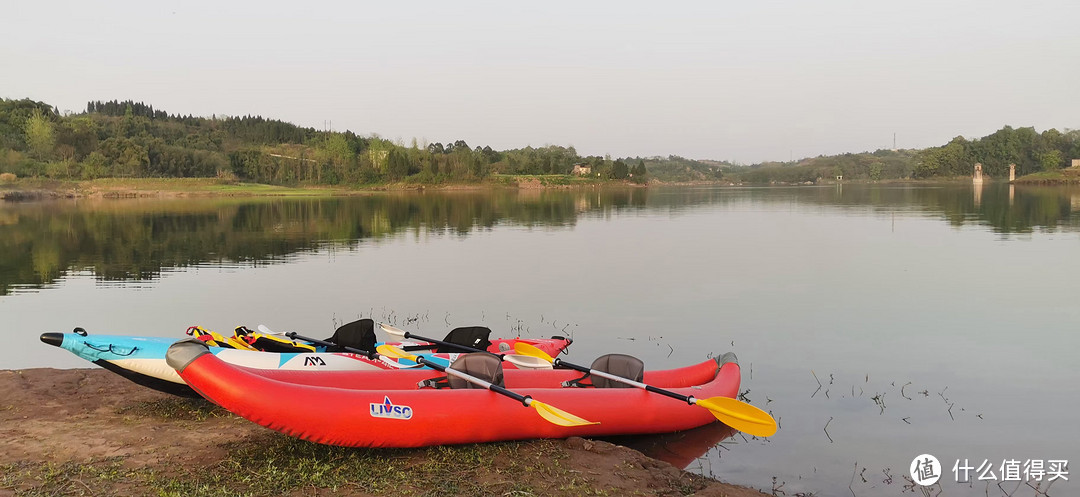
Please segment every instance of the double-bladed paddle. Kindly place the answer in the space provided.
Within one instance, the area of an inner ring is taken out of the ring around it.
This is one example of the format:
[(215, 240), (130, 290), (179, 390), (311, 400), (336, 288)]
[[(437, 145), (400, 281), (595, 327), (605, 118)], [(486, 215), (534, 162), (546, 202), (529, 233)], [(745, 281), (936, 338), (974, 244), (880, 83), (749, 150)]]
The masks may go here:
[[(351, 347), (341, 347), (347, 351), (364, 355), (370, 359), (374, 359), (381, 355), (396, 358), (405, 358), (439, 371), (452, 375), (518, 401), (525, 406), (534, 408), (542, 418), (554, 424), (567, 427), (581, 426), (600, 423), (589, 421), (562, 410), (536, 400), (529, 396), (524, 396), (466, 373), (436, 363), (388, 344), (384, 344), (376, 347), (376, 351), (366, 351)], [(329, 346), (338, 344), (302, 336), (294, 332), (284, 333), (288, 338), (305, 340)], [(269, 332), (269, 328), (259, 325), (260, 331)]]
[[(341, 345), (330, 341), (313, 338), (301, 335), (296, 332), (277, 332), (264, 325), (260, 324), (257, 328), (261, 333), (283, 336), (293, 340), (301, 340), (330, 348), (335, 347), (348, 352), (362, 355), (372, 360), (378, 359), (379, 355), (376, 351), (372, 351)], [(398, 368), (407, 368), (419, 366), (419, 364), (412, 366), (406, 366), (390, 361), (383, 361)]]
[[(445, 347), (454, 348), (466, 352), (486, 352), (476, 348), (445, 341), (419, 336), (387, 324), (379, 323), (380, 328), (388, 334), (406, 339), (415, 339), (424, 341)], [(551, 363), (536, 357), (525, 355), (501, 354), (495, 354), (503, 360), (523, 369), (551, 369)]]
[(474, 384), (521, 402), (524, 406), (534, 408), (540, 416), (547, 421), (560, 426), (570, 427), (597, 424), (536, 400), (527, 395), (523, 396), (500, 386), (460, 371), (429, 361), (422, 356), (411, 354), (399, 348), (384, 343), (376, 348), (378, 353), (388, 357), (405, 358), (457, 377)]
[(290, 332), (280, 333), (274, 332), (264, 325), (259, 325), (258, 328), (261, 332), (269, 334), (274, 334), (295, 340), (299, 339), (312, 343), (329, 347), (339, 347), (349, 352), (363, 355), (370, 359), (377, 359), (379, 355), (374, 351), (368, 351), (356, 348), (341, 345), (331, 342), (319, 339), (312, 338), (300, 335), (295, 332)]
[[(407, 339), (413, 338), (437, 344), (456, 348), (464, 352), (487, 352), (483, 350), (463, 345), (418, 336), (392, 326), (380, 323), (380, 327), (389, 334)], [(521, 369), (552, 369), (551, 363), (532, 356), (512, 354), (494, 354), (501, 359), (511, 363)], [(298, 339), (329, 347), (341, 347), (340, 345), (329, 341), (316, 339), (300, 335), (295, 332), (276, 332), (264, 325), (259, 324), (257, 328), (262, 333), (284, 336), (293, 339)], [(377, 357), (374, 351), (366, 351), (345, 347), (346, 351), (363, 354), (370, 359), (376, 359)]]
[(656, 387), (608, 373), (569, 363), (560, 359), (553, 358), (543, 351), (527, 343), (519, 342), (514, 347), (519, 354), (541, 358), (557, 366), (561, 366), (626, 384), (708, 409), (716, 418), (734, 429), (756, 436), (767, 437), (773, 435), (777, 430), (777, 423), (769, 414), (754, 406), (729, 397), (718, 396), (705, 399), (699, 399)]

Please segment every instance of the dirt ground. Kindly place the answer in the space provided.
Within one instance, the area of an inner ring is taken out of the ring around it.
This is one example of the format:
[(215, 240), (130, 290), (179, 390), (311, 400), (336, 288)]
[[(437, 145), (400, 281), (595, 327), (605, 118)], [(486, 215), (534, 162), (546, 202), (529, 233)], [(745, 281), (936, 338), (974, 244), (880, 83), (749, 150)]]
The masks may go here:
[[(205, 478), (198, 469), (212, 467), (229, 457), (236, 446), (259, 447), (286, 438), (208, 404), (203, 408), (184, 407), (197, 404), (144, 388), (103, 369), (32, 369), (24, 370), (0, 370), (0, 472), (0, 495), (185, 495), (185, 480)], [(552, 465), (513, 472), (512, 489), (533, 489), (507, 491), (497, 467), (487, 471), (484, 464), (476, 464), (469, 479), (491, 482), (478, 493), (566, 495), (691, 495), (758, 497), (766, 494), (694, 475), (626, 447), (607, 442), (574, 438), (562, 441), (536, 441), (496, 447), (523, 459)], [(347, 484), (330, 489), (315, 487), (287, 493), (294, 495), (355, 495), (424, 494), (423, 488), (373, 484), (360, 489)], [(452, 459), (462, 457), (453, 450), (417, 449), (409, 451), (387, 451), (384, 458), (427, 467), (424, 460), (449, 452)], [(680, 458), (692, 461), (695, 449), (680, 441), (665, 444), (664, 450), (683, 453)], [(729, 429), (719, 425), (686, 438), (726, 438)], [(258, 495), (248, 486), (240, 486), (227, 493)], [(574, 479), (573, 486), (550, 480)], [(479, 452), (498, 444), (481, 444)], [(384, 453), (372, 451), (377, 459)]]

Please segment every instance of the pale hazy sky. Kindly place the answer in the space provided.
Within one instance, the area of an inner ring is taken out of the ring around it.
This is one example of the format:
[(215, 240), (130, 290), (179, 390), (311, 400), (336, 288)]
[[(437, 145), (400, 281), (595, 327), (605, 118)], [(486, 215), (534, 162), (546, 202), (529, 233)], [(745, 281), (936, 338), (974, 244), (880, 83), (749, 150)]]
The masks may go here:
[(751, 162), (890, 148), (895, 131), (900, 148), (941, 145), (955, 136), (982, 137), (1004, 125), (1080, 129), (1080, 1), (879, 1), (535, 2), (310, 2), (74, 1), (13, 0), (0, 9), (0, 97), (40, 99), (65, 110), (81, 111), (88, 100), (133, 99), (176, 114), (258, 114), (320, 129), (331, 120), (335, 129), (404, 140), (454, 141), (502, 149), (550, 144), (573, 145), (582, 155), (669, 155)]

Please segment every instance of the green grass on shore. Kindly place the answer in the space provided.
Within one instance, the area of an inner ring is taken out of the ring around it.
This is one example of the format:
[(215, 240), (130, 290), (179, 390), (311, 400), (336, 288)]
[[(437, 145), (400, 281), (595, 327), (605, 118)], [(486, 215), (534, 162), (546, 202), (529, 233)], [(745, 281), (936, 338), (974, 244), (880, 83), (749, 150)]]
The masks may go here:
[[(558, 441), (507, 442), (407, 449), (365, 449), (321, 445), (266, 431), (228, 445), (228, 452), (222, 459), (165, 467), (159, 465), (139, 467), (121, 457), (98, 459), (85, 463), (24, 461), (0, 465), (0, 495), (4, 489), (14, 490), (16, 495), (37, 496), (80, 495), (158, 495), (163, 497), (262, 496), (325, 494), (366, 495), (604, 495), (612, 492), (582, 479), (580, 473), (561, 463), (569, 457), (565, 443)], [(121, 407), (117, 411), (128, 423), (148, 419), (185, 423), (197, 428), (209, 418), (234, 417), (229, 412), (202, 399), (170, 397)], [(207, 444), (214, 444), (212, 433), (207, 433)]]
[(295, 187), (240, 182), (232, 180), (212, 178), (106, 178), (79, 181), (71, 180), (56, 180), (40, 178), (20, 178), (12, 182), (0, 184), (0, 191), (32, 191), (54, 193), (63, 196), (71, 195), (78, 196), (97, 195), (108, 196), (145, 195), (162, 194), (169, 195), (190, 194), (250, 196), (322, 196), (343, 195), (358, 191), (337, 187), (303, 185)]
[(517, 184), (523, 182), (527, 182), (536, 181), (545, 186), (580, 185), (587, 185), (603, 183), (621, 183), (616, 180), (607, 180), (591, 177), (562, 174), (530, 175), (523, 174), (519, 175), (493, 174), (492, 177), (493, 181), (508, 184)]
[(120, 190), (201, 193), (264, 195), (330, 195), (347, 193), (349, 189), (323, 186), (300, 186), (294, 187), (241, 182), (211, 178), (104, 178), (94, 180), (78, 182), (77, 187), (82, 190)]
[(1026, 175), (1016, 179), (1016, 183), (1056, 184), (1075, 184), (1080, 183), (1080, 169), (1068, 168), (1051, 171), (1044, 171)]
[(20, 178), (0, 184), (0, 192), (15, 192), (32, 193), (28, 198), (47, 196), (94, 196), (115, 197), (163, 195), (168, 196), (197, 195), (222, 196), (330, 196), (351, 195), (375, 191), (411, 190), (419, 188), (442, 190), (501, 188), (538, 184), (543, 187), (585, 186), (614, 183), (606, 180), (568, 175), (495, 175), (483, 181), (467, 183), (444, 183), (429, 185), (404, 182), (400, 183), (342, 186), (312, 185), (284, 186), (242, 182), (230, 179), (212, 178), (103, 178), (91, 180), (59, 180), (44, 178)]
[(17, 495), (35, 496), (58, 495), (159, 495), (164, 497), (275, 496), (326, 490), (332, 494), (399, 495), (605, 495), (609, 490), (590, 485), (574, 471), (558, 463), (568, 457), (564, 446), (556, 441), (494, 443), (418, 449), (358, 449), (318, 445), (277, 434), (268, 433), (232, 447), (226, 458), (163, 472), (148, 468), (132, 468), (120, 458), (103, 459), (84, 464), (72, 463), (28, 462), (0, 465), (0, 488), (14, 489)]

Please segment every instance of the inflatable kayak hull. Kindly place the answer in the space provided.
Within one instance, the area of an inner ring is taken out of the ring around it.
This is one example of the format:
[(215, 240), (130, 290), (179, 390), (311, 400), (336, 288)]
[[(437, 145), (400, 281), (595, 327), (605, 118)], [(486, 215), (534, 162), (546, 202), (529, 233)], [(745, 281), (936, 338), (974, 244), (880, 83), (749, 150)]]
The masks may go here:
[[(222, 361), (199, 343), (179, 342), (169, 350), (168, 362), (195, 391), (230, 411), (263, 426), (294, 437), (322, 444), (361, 447), (413, 447), (523, 439), (663, 433), (686, 430), (716, 421), (708, 410), (636, 388), (557, 388), (562, 371), (505, 371), (506, 388), (600, 424), (565, 428), (543, 420), (536, 411), (502, 395), (479, 389), (397, 389), (398, 383), (382, 383), (388, 375), (373, 373), (362, 389), (307, 385), (275, 380)], [(713, 371), (708, 380), (698, 385), (670, 388), (678, 393), (703, 398), (718, 396), (734, 397), (738, 392), (741, 372), (733, 354), (727, 354), (707, 367)], [(663, 388), (679, 381), (673, 374), (646, 374), (645, 381)], [(515, 385), (526, 375), (547, 388)]]
[[(179, 340), (174, 338), (113, 335), (84, 335), (80, 333), (44, 333), (40, 339), (45, 343), (57, 346), (143, 386), (174, 395), (194, 397), (198, 396), (165, 361), (167, 349)], [(210, 347), (210, 352), (231, 364), (266, 371), (373, 371), (427, 368), (411, 361), (370, 359), (361, 354), (331, 352), (281, 353)], [(491, 347), (497, 351), (503, 342), (512, 349), (514, 342), (521, 341), (537, 346), (554, 356), (566, 349), (571, 341), (564, 339), (493, 339)], [(447, 366), (461, 354), (444, 353), (428, 356), (434, 361)], [(391, 342), (402, 345), (418, 345), (424, 342)]]
[[(445, 378), (447, 374), (429, 369), (416, 369), (381, 372), (373, 371), (323, 371), (301, 370), (260, 370), (239, 366), (236, 368), (271, 380), (293, 384), (354, 390), (415, 390), (424, 381)], [(662, 384), (672, 388), (696, 386), (711, 381), (717, 374), (718, 364), (712, 359), (698, 364), (674, 369), (645, 371), (645, 383)], [(560, 388), (564, 383), (581, 378), (583, 373), (568, 369), (526, 370), (518, 369), (506, 369), (504, 373), (507, 384), (519, 388)]]

